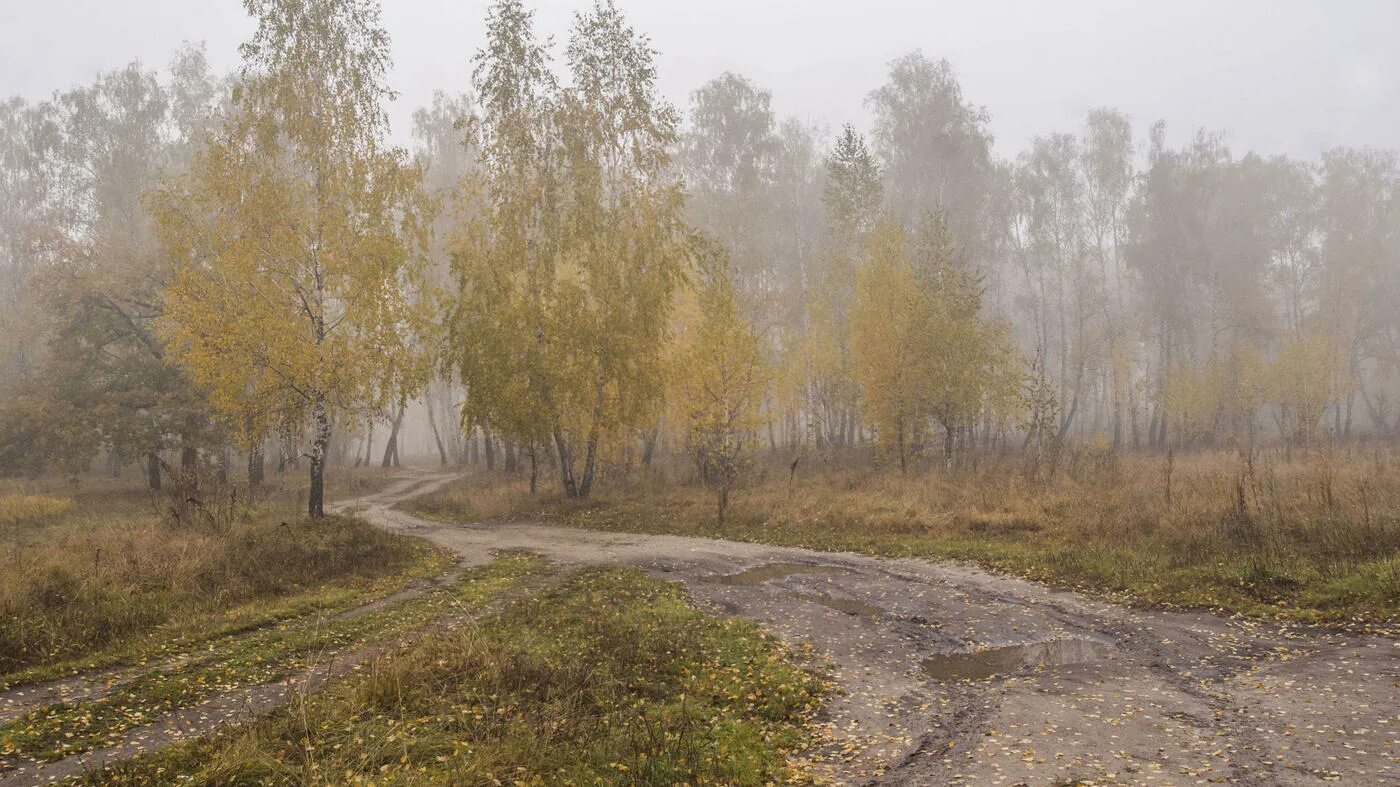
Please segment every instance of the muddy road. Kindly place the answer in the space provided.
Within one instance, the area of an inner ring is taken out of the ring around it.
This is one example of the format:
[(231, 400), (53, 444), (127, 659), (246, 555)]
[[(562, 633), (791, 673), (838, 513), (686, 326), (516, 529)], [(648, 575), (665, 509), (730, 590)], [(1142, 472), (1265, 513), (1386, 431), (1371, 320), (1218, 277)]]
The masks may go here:
[(1052, 784), (1070, 782), (1153, 784), (1309, 784), (1327, 781), (1357, 784), (1400, 784), (1400, 643), (1390, 637), (1353, 635), (1208, 615), (1131, 609), (958, 565), (870, 557), (695, 538), (606, 533), (530, 524), (447, 525), (429, 522), (394, 509), (393, 504), (447, 481), (451, 476), (421, 476), (343, 505), (382, 527), (421, 536), (474, 562), (485, 562), (494, 549), (528, 549), (564, 564), (616, 563), (638, 566), (658, 577), (683, 582), (696, 602), (718, 612), (752, 619), (792, 646), (825, 661), (838, 688), (826, 718), (826, 743), (808, 753), (813, 769), (840, 784)]

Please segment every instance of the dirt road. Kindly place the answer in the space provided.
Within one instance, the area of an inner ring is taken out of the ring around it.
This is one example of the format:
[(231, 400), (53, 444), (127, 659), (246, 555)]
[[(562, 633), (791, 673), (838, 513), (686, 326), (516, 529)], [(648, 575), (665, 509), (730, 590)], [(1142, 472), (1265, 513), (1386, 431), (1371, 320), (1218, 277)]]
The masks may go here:
[(625, 535), (530, 524), (442, 525), (392, 509), (394, 503), (447, 481), (450, 475), (409, 479), (378, 494), (347, 503), (379, 526), (424, 537), (472, 562), (485, 562), (493, 549), (528, 549), (565, 564), (618, 563), (638, 566), (658, 577), (682, 581), (697, 602), (727, 614), (749, 617), (794, 647), (810, 646), (831, 663), (839, 694), (831, 704), (828, 744), (811, 753), (817, 769), (841, 784), (1054, 784), (1063, 782), (1301, 784), (1331, 781), (1360, 784), (1400, 784), (1400, 642), (1389, 638), (1356, 636), (1199, 614), (1145, 611), (1122, 607), (961, 566), (671, 536)]

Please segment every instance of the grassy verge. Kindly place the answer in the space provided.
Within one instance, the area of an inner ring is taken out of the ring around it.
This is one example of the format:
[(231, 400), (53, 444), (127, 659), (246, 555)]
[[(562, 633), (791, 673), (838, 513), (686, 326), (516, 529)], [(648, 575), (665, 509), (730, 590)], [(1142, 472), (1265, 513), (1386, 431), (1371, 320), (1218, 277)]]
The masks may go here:
[(454, 784), (763, 784), (802, 779), (786, 765), (786, 753), (805, 744), (805, 721), (820, 704), (826, 685), (791, 663), (778, 645), (747, 622), (711, 618), (689, 605), (680, 589), (626, 568), (583, 571), (555, 588), (519, 601), (473, 626), (432, 636), (378, 661), (365, 673), (225, 736), (182, 744), (90, 777), (92, 784), (365, 783)]
[(548, 494), (530, 499), (521, 481), (468, 479), (407, 504), (415, 513), (444, 520), (471, 522), (497, 517), (538, 519), (598, 530), (703, 536), (887, 556), (953, 559), (1131, 603), (1200, 608), (1324, 623), (1395, 623), (1400, 614), (1400, 460), (1387, 448), (1293, 457), (1260, 454), (1251, 463), (1233, 454), (1203, 454), (1183, 457), (1125, 456), (1087, 451), (1071, 454), (1050, 480), (1011, 460), (984, 460), (979, 466), (949, 472), (929, 471), (905, 476), (863, 468), (804, 470), (789, 484), (785, 468), (761, 468), (737, 496), (723, 528), (715, 524), (713, 498), (700, 486), (662, 479), (606, 489), (585, 504)]
[(0, 755), (31, 761), (45, 762), (119, 742), (129, 729), (151, 723), (166, 713), (195, 705), (211, 697), (243, 687), (276, 681), (305, 670), (331, 655), (371, 643), (402, 636), (421, 627), (444, 613), (473, 610), (543, 570), (543, 561), (531, 556), (508, 555), (489, 565), (467, 572), (459, 585), (447, 593), (428, 594), (357, 617), (338, 620), (302, 619), (248, 636), (212, 658), (174, 667), (156, 669), (112, 690), (107, 696), (92, 702), (58, 705), (40, 709), (0, 728)]
[(356, 520), (336, 517), (314, 522), (297, 517), (298, 491), (273, 487), (258, 501), (241, 500), (232, 489), (206, 493), (200, 503), (107, 484), (89, 484), (68, 497), (10, 492), (0, 498), (0, 563), (0, 687), (57, 676), (85, 668), (158, 659), (172, 651), (317, 610), (335, 610), (390, 591), (413, 578), (443, 571), (450, 558), (417, 540), (385, 533)]

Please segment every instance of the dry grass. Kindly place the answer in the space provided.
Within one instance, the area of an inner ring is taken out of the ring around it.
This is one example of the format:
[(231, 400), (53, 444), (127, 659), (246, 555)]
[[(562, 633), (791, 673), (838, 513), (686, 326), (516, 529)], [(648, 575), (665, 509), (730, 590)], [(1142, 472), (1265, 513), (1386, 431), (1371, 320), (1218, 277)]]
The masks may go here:
[(961, 559), (1002, 571), (1146, 604), (1201, 606), (1311, 620), (1393, 620), (1400, 616), (1400, 459), (1390, 446), (1356, 446), (1292, 457), (1271, 450), (1249, 457), (1221, 452), (1168, 457), (1157, 455), (1116, 456), (1106, 451), (1082, 450), (1068, 454), (1052, 478), (1017, 457), (981, 457), (965, 468), (907, 475), (871, 469), (869, 461), (801, 467), (790, 484), (786, 466), (759, 467), (736, 498), (724, 528), (715, 526), (713, 497), (681, 476), (610, 485), (584, 505), (549, 494), (531, 500), (518, 480), (452, 488), (414, 503), (416, 511), (448, 519), (463, 510), (471, 520), (497, 515), (548, 518), (597, 529), (701, 535), (885, 555)]
[(73, 509), (75, 502), (71, 499), (29, 494), (0, 495), (0, 527), (36, 524), (52, 520), (67, 513)]
[[(297, 486), (273, 487), (257, 502), (232, 488), (192, 490), (173, 485), (160, 495), (106, 481), (80, 485), (72, 499), (43, 498), (63, 504), (26, 504), (24, 511), (49, 511), (52, 515), (0, 523), (0, 676), (93, 656), (140, 640), (198, 634), (205, 625), (248, 625), (286, 605), (287, 611), (333, 600), (344, 602), (376, 585), (442, 562), (418, 541), (390, 535), (352, 519), (330, 518), (315, 523), (299, 516), (302, 499)], [(1, 499), (36, 499), (32, 494)]]

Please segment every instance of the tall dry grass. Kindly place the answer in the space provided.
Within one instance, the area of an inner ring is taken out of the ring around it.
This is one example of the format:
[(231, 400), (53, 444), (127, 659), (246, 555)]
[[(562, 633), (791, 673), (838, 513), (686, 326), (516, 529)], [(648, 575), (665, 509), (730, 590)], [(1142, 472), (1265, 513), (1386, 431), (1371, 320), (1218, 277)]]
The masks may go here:
[(40, 523), (52, 520), (65, 514), (72, 510), (74, 503), (73, 499), (42, 495), (16, 493), (0, 495), (0, 527), (6, 527)]
[(0, 519), (0, 675), (82, 657), (156, 633), (197, 632), (200, 623), (242, 605), (273, 602), (297, 594), (313, 595), (332, 586), (362, 585), (407, 571), (427, 558), (428, 550), (418, 542), (386, 533), (352, 519), (334, 517), (314, 522), (298, 516), (304, 499), (296, 485), (269, 487), (262, 497), (251, 497), (246, 490), (209, 484), (207, 478), (200, 487), (173, 482), (159, 495), (108, 481), (81, 485), (70, 499), (10, 494), (0, 499), (32, 501), (0, 505), (0, 509), (26, 512), (23, 518)]
[(724, 528), (716, 526), (713, 498), (680, 464), (604, 485), (592, 502), (568, 501), (551, 492), (532, 499), (519, 479), (472, 479), (415, 503), (420, 512), (448, 519), (463, 511), (476, 520), (496, 515), (548, 518), (590, 528), (703, 535), (878, 554), (960, 559), (1062, 585), (1113, 594), (1141, 602), (1205, 606), (1332, 620), (1358, 615), (1371, 619), (1400, 617), (1400, 458), (1392, 446), (1359, 444), (1302, 452), (1267, 449), (1248, 454), (1220, 451), (1179, 454), (1117, 454), (1104, 448), (1080, 447), (1062, 454), (1054, 471), (1020, 454), (977, 455), (949, 470), (937, 464), (906, 475), (877, 465), (868, 454), (843, 457), (806, 456), (793, 474), (788, 456), (759, 462), (736, 497)]

